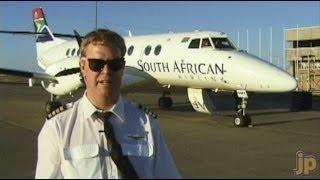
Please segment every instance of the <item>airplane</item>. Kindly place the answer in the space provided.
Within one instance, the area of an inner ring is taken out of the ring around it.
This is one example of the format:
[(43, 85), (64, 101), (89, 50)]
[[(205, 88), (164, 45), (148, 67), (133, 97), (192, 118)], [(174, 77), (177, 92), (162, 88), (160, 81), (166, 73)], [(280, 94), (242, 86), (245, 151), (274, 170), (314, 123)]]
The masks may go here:
[[(170, 108), (173, 103), (172, 98), (168, 96), (174, 87), (181, 88), (187, 91), (189, 100), (193, 108), (198, 112), (211, 114), (215, 113), (215, 106), (214, 93), (221, 91), (228, 91), (233, 92), (236, 104), (236, 113), (233, 124), (237, 127), (248, 127), (251, 123), (251, 116), (246, 112), (249, 92), (286, 92), (294, 90), (297, 86), (297, 81), (287, 72), (263, 60), (236, 47), (226, 33), (219, 31), (193, 31), (195, 32), (172, 33), (149, 35), (142, 35), (132, 36), (131, 32), (128, 37), (124, 37), (127, 48), (127, 52), (125, 56), (126, 64), (121, 88), (123, 92), (136, 92), (145, 89), (157, 89), (163, 93), (157, 104), (162, 108)], [(51, 94), (51, 98), (46, 105), (46, 111), (50, 112), (62, 105), (57, 100), (60, 96), (71, 94), (84, 85), (79, 66), (80, 52), (79, 48), (83, 37), (75, 30), (73, 35), (69, 34), (53, 33), (48, 26), (44, 12), (40, 6), (32, 10), (35, 32), (21, 31), (0, 31), (0, 33), (22, 34), (36, 36), (37, 63), (46, 73), (40, 73), (0, 68), (0, 73), (29, 77), (29, 87), (36, 82), (40, 82), (43, 88)]]

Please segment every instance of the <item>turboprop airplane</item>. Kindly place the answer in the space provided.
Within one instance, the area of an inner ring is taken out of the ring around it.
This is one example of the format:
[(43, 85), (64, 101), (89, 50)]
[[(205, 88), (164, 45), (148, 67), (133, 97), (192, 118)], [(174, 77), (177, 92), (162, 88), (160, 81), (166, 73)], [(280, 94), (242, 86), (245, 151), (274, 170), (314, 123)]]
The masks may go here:
[[(122, 91), (133, 92), (152, 87), (161, 90), (164, 94), (159, 98), (158, 105), (163, 108), (170, 108), (173, 103), (168, 94), (173, 87), (182, 87), (187, 91), (190, 102), (195, 110), (199, 112), (212, 114), (215, 110), (213, 94), (221, 90), (234, 92), (236, 104), (236, 116), (233, 124), (238, 127), (244, 127), (251, 124), (251, 118), (246, 112), (248, 96), (246, 92), (285, 92), (294, 90), (298, 83), (291, 75), (279, 68), (257, 57), (237, 48), (225, 33), (217, 31), (197, 31), (183, 33), (173, 33), (154, 35), (132, 36), (124, 37), (127, 48), (127, 52), (125, 56), (126, 63), (122, 85)], [(57, 100), (59, 96), (71, 94), (84, 85), (82, 79), (79, 66), (80, 46), (82, 38), (77, 32), (73, 35), (53, 33), (49, 28), (42, 8), (34, 8), (33, 13), (33, 20), (36, 32), (16, 31), (0, 31), (0, 33), (27, 34), (36, 36), (37, 63), (46, 73), (39, 73), (0, 68), (0, 73), (29, 77), (29, 85), (32, 86), (34, 82), (39, 80), (44, 89), (51, 94), (51, 99), (46, 106), (48, 113), (61, 105)]]

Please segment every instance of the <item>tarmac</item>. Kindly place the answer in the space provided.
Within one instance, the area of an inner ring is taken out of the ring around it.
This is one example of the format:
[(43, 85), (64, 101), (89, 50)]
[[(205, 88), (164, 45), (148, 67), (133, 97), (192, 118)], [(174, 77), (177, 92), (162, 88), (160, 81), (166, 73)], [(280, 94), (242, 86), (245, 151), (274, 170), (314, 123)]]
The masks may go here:
[[(320, 96), (313, 97), (313, 110), (294, 112), (289, 111), (290, 103), (290, 95), (285, 93), (279, 94), (254, 94), (250, 96), (248, 111), (253, 121), (253, 128), (237, 128), (233, 126), (234, 105), (232, 95), (224, 93), (216, 96), (217, 113), (212, 115), (195, 112), (189, 102), (186, 94), (172, 95), (174, 106), (168, 110), (159, 109), (157, 105), (160, 94), (131, 93), (123, 96), (128, 99), (139, 102), (158, 114), (159, 122), (169, 148), (183, 178), (295, 178), (320, 178)], [(37, 158), (37, 136), (45, 121), (45, 104), (50, 96), (41, 86), (29, 87), (25, 84), (0, 83), (0, 178), (34, 178)], [(297, 151), (303, 151), (305, 156), (312, 155), (316, 160), (316, 168), (307, 172), (310, 174), (295, 175), (293, 170), (297, 167), (296, 155)], [(64, 102), (76, 100), (84, 92), (80, 90), (74, 97), (63, 99)]]

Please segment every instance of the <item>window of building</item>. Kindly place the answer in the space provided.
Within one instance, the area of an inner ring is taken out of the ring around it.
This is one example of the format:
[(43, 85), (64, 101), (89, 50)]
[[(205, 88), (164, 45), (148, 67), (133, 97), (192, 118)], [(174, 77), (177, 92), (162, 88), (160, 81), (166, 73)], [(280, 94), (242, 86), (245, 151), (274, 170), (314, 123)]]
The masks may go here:
[[(299, 40), (298, 43), (298, 47), (319, 47), (320, 45), (320, 39), (316, 39), (314, 40)], [(297, 48), (297, 41), (293, 41), (293, 48)]]

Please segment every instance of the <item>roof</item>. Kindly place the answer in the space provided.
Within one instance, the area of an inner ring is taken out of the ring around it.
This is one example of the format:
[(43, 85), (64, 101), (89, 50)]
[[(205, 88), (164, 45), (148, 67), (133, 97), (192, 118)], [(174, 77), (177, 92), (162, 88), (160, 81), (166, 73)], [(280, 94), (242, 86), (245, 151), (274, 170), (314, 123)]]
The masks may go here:
[(131, 40), (129, 41), (136, 39), (134, 38), (139, 38), (140, 40), (145, 38), (146, 40), (150, 39), (154, 40), (155, 39), (161, 39), (176, 38), (180, 39), (186, 37), (209, 37), (229, 37), (224, 32), (216, 31), (195, 31), (191, 32), (186, 32), (172, 33), (172, 32), (164, 34), (159, 34), (141, 35), (129, 37), (128, 36), (124, 38), (129, 40)]

